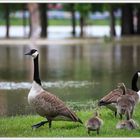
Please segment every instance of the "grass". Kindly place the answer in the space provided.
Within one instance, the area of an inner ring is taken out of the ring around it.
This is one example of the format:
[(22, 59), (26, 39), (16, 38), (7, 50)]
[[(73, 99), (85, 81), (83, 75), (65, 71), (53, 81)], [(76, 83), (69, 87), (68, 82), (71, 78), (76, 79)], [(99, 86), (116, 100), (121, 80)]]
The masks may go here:
[[(65, 26), (71, 25), (71, 20), (69, 19), (49, 19), (49, 25), (57, 26), (59, 26), (57, 25), (62, 26), (60, 25)], [(90, 19), (87, 21), (88, 25), (109, 25), (109, 19), (97, 20), (92, 20)], [(23, 23), (22, 19), (16, 18), (11, 18), (10, 21), (10, 25), (14, 25), (15, 26), (19, 25), (23, 25)], [(5, 20), (1, 18), (0, 23), (0, 25), (5, 25)], [(118, 19), (116, 19), (116, 24), (119, 25), (120, 24), (120, 20)], [(29, 21), (27, 19), (27, 25), (29, 25)], [(77, 20), (77, 25), (79, 25), (79, 23)]]
[[(103, 118), (104, 124), (100, 131), (100, 134), (98, 135), (94, 132), (93, 132), (89, 135), (88, 136), (87, 131), (83, 124), (71, 122), (54, 122), (52, 123), (52, 127), (53, 128), (49, 129), (47, 124), (37, 129), (33, 130), (31, 129), (31, 125), (35, 124), (45, 119), (37, 115), (20, 116), (10, 117), (0, 117), (0, 137), (140, 137), (140, 128), (131, 131), (129, 130), (115, 129), (116, 124), (119, 120), (119, 117), (115, 118), (113, 113), (108, 109), (104, 107), (100, 110), (101, 116), (102, 120)], [(87, 119), (91, 117), (93, 113), (93, 110), (83, 111), (85, 110), (81, 111), (78, 111), (77, 114), (82, 120), (84, 123), (88, 120)], [(140, 110), (139, 112), (140, 105), (138, 105), (134, 113), (134, 120), (138, 122), (140, 125)]]

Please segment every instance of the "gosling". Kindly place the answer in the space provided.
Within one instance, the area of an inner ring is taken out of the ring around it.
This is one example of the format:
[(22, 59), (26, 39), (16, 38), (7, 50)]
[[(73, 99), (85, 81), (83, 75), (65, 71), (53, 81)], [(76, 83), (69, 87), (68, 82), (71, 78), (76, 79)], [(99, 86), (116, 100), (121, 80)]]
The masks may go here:
[(85, 125), (88, 131), (88, 134), (90, 134), (90, 131), (96, 131), (97, 133), (98, 134), (99, 134), (100, 128), (103, 124), (103, 120), (99, 118), (99, 114), (97, 111), (95, 112), (93, 117), (89, 119)]
[(132, 118), (133, 111), (135, 106), (135, 99), (133, 97), (126, 94), (126, 88), (124, 84), (125, 83), (119, 83), (118, 86), (118, 88), (122, 89), (123, 93), (123, 95), (117, 99), (117, 105), (116, 103), (117, 110), (117, 114), (118, 112), (121, 116), (124, 115), (125, 115), (127, 119), (128, 120)]
[(132, 119), (128, 120), (124, 120), (117, 123), (116, 128), (119, 129), (126, 129), (131, 130), (136, 129), (140, 126)]

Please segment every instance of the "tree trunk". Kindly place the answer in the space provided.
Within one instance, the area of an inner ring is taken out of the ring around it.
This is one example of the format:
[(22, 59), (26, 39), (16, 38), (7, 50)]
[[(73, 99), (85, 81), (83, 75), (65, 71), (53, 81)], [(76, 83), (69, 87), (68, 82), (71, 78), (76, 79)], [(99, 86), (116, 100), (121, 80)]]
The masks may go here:
[(9, 12), (10, 14), (9, 8), (9, 4), (7, 2), (5, 5), (5, 12), (6, 26), (6, 38), (9, 38), (9, 34), (10, 24), (10, 19)]
[(133, 11), (132, 4), (126, 4), (122, 6), (122, 20), (121, 18), (122, 21), (121, 26), (122, 30), (121, 34), (124, 35), (130, 35), (134, 34), (133, 18)]
[(31, 24), (30, 29), (30, 37), (33, 38), (38, 38), (40, 34), (39, 26), (40, 24), (39, 15), (39, 11), (38, 4), (36, 3), (28, 3), (27, 6), (30, 13), (30, 26)]
[(84, 16), (82, 14), (80, 17), (80, 37), (83, 37), (84, 33)]
[(48, 17), (46, 13), (47, 13), (47, 4), (45, 3), (40, 3), (39, 8), (40, 6), (40, 14), (41, 28), (41, 37), (43, 38), (47, 37), (47, 33), (48, 23)]
[(110, 7), (110, 36), (112, 37), (116, 36), (115, 25), (115, 21), (114, 10), (111, 4)]
[(137, 34), (139, 34), (140, 36), (140, 8), (138, 8), (137, 15)]
[(26, 11), (26, 4), (23, 4), (23, 26), (24, 38), (26, 35), (26, 24), (27, 26), (25, 13)]
[(71, 10), (72, 24), (72, 35), (75, 36), (76, 34), (76, 24), (75, 13), (75, 9), (74, 8), (75, 4), (71, 4)]

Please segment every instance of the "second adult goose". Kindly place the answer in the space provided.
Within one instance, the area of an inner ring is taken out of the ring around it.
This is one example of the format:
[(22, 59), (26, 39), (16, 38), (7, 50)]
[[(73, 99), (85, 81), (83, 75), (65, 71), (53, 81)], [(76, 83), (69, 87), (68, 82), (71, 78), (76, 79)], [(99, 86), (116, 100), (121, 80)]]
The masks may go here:
[[(117, 101), (118, 97), (122, 96), (123, 92), (121, 89), (117, 88), (118, 89), (115, 89), (110, 92), (102, 98), (100, 100), (98, 103), (99, 106), (107, 106), (107, 107), (115, 112), (115, 116), (116, 116), (116, 112), (117, 113), (115, 104)], [(126, 94), (131, 95), (129, 96), (133, 96), (133, 99), (134, 97), (136, 104), (140, 99), (140, 91), (137, 86), (138, 77), (140, 77), (140, 71), (138, 71), (133, 75), (132, 80), (132, 89), (126, 89)]]
[(41, 82), (39, 74), (38, 62), (38, 58), (39, 54), (37, 50), (33, 49), (32, 50), (25, 54), (25, 55), (29, 55), (33, 57), (34, 63), (34, 71), (32, 87), (28, 95), (28, 101), (29, 103), (35, 110), (39, 115), (46, 118), (47, 120), (48, 121), (43, 121), (39, 123), (32, 126), (32, 128), (38, 128), (46, 123), (49, 123), (49, 128), (51, 128), (51, 125), (52, 121), (69, 121), (78, 122), (82, 123), (82, 122), (73, 111), (68, 108), (64, 103), (64, 102), (54, 95), (49, 92), (44, 90), (41, 85)]

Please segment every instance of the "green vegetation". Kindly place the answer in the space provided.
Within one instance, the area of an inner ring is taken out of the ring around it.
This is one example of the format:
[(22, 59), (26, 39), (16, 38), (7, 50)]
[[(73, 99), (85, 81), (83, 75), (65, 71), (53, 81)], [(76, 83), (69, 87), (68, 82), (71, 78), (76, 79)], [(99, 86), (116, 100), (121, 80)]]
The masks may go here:
[[(66, 26), (70, 25), (71, 27), (71, 19), (50, 19), (49, 21), (49, 25), (59, 26), (57, 25), (62, 26), (64, 26), (62, 25)], [(109, 25), (109, 20), (108, 19), (98, 20), (93, 20), (89, 19), (91, 20), (87, 20), (87, 25)], [(22, 19), (16, 18), (11, 18), (10, 21), (10, 25), (23, 25), (23, 23)], [(5, 25), (5, 20), (3, 19), (0, 20), (0, 25)], [(120, 20), (118, 18), (116, 21), (117, 26), (118, 25), (120, 24)], [(27, 26), (29, 23), (29, 21), (27, 21)], [(79, 23), (77, 20), (77, 25), (79, 25)]]
[[(104, 123), (103, 127), (102, 127), (99, 135), (98, 135), (94, 132), (93, 132), (89, 135), (88, 135), (85, 127), (79, 123), (69, 122), (61, 123), (63, 122), (54, 122), (52, 123), (52, 127), (53, 128), (49, 129), (47, 124), (37, 129), (33, 130), (31, 129), (31, 125), (39, 122), (45, 119), (42, 118), (37, 115), (20, 116), (10, 117), (1, 117), (0, 120), (0, 137), (140, 137), (140, 132), (139, 134), (140, 129), (132, 130), (133, 131), (116, 129), (116, 124), (119, 120), (119, 116), (116, 118), (115, 118), (113, 113), (108, 109), (104, 107), (102, 107), (100, 113), (101, 113), (101, 117), (104, 121)], [(78, 115), (82, 120), (85, 123), (87, 119), (91, 117), (93, 113), (93, 110), (83, 111), (85, 110), (77, 112)], [(138, 105), (134, 113), (134, 118), (140, 125), (140, 117), (139, 119), (140, 113), (139, 111), (140, 105)]]

